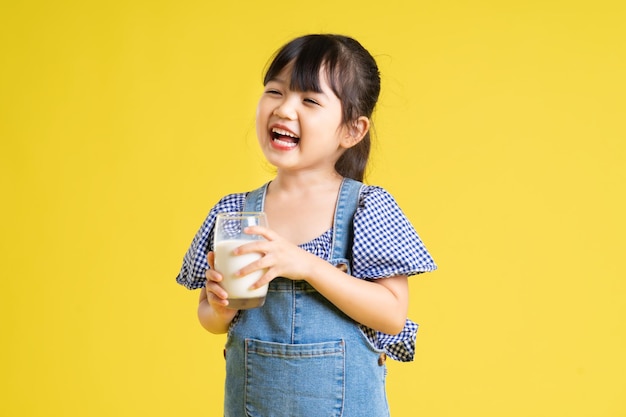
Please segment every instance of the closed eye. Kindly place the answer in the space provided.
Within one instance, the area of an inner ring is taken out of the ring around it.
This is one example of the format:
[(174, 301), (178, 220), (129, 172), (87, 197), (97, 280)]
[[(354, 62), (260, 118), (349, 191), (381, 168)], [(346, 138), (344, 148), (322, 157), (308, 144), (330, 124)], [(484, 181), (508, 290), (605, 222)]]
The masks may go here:
[(316, 105), (318, 105), (319, 107), (320, 103), (313, 99), (309, 98), (305, 98), (304, 101), (304, 102)]

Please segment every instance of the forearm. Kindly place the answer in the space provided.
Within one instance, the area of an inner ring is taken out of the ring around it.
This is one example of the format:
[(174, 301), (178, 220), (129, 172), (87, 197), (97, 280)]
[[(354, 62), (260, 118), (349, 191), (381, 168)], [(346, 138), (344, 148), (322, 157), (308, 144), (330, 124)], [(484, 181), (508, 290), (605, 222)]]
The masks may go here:
[(352, 319), (364, 325), (388, 334), (397, 334), (403, 329), (408, 311), (408, 285), (406, 276), (399, 276), (379, 279), (375, 281), (367, 281), (350, 276), (322, 259), (315, 257), (316, 261), (311, 258), (310, 275), (307, 280), (312, 286)]

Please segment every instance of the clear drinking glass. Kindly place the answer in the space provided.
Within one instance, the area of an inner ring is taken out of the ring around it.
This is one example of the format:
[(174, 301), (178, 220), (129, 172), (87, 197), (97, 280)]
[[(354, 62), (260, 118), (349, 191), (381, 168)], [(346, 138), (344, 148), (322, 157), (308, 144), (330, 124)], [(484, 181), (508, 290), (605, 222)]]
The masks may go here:
[(265, 270), (260, 270), (241, 277), (234, 276), (235, 272), (247, 265), (261, 258), (262, 253), (250, 253), (236, 256), (232, 253), (235, 248), (255, 240), (264, 240), (263, 236), (246, 234), (242, 231), (247, 227), (257, 225), (267, 227), (267, 219), (264, 212), (236, 212), (232, 213), (218, 213), (214, 233), (214, 268), (224, 277), (220, 284), (228, 294), (229, 308), (236, 309), (248, 309), (260, 307), (264, 304), (269, 284), (256, 289), (251, 290), (250, 286), (256, 282), (264, 274)]

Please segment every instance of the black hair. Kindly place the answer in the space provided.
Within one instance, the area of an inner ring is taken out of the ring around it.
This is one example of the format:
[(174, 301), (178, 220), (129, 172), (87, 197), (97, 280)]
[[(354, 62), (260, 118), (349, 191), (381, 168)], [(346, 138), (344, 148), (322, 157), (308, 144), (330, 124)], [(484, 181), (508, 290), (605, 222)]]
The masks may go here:
[[(320, 79), (320, 69), (324, 68), (331, 88), (342, 104), (343, 113), (342, 122), (349, 127), (362, 115), (371, 119), (380, 91), (380, 75), (376, 62), (369, 52), (356, 40), (347, 36), (332, 34), (311, 34), (294, 39), (282, 47), (275, 55), (264, 76), (263, 85), (275, 78), (287, 66), (292, 63), (290, 88), (295, 91), (308, 91), (321, 92)], [(335, 169), (340, 175), (360, 181), (363, 181), (371, 146), (371, 136), (369, 130), (359, 143), (345, 151), (335, 164)]]

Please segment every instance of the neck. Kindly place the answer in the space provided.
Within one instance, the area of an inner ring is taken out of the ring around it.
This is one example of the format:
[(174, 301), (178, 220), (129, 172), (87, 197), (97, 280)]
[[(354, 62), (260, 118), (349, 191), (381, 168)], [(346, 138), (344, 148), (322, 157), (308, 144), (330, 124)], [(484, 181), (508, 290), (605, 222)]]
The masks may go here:
[(309, 172), (287, 173), (279, 170), (275, 178), (269, 186), (275, 190), (280, 190), (284, 192), (296, 192), (301, 193), (307, 191), (316, 191), (321, 189), (334, 188), (338, 188), (344, 178), (335, 171), (323, 173), (317, 172)]

